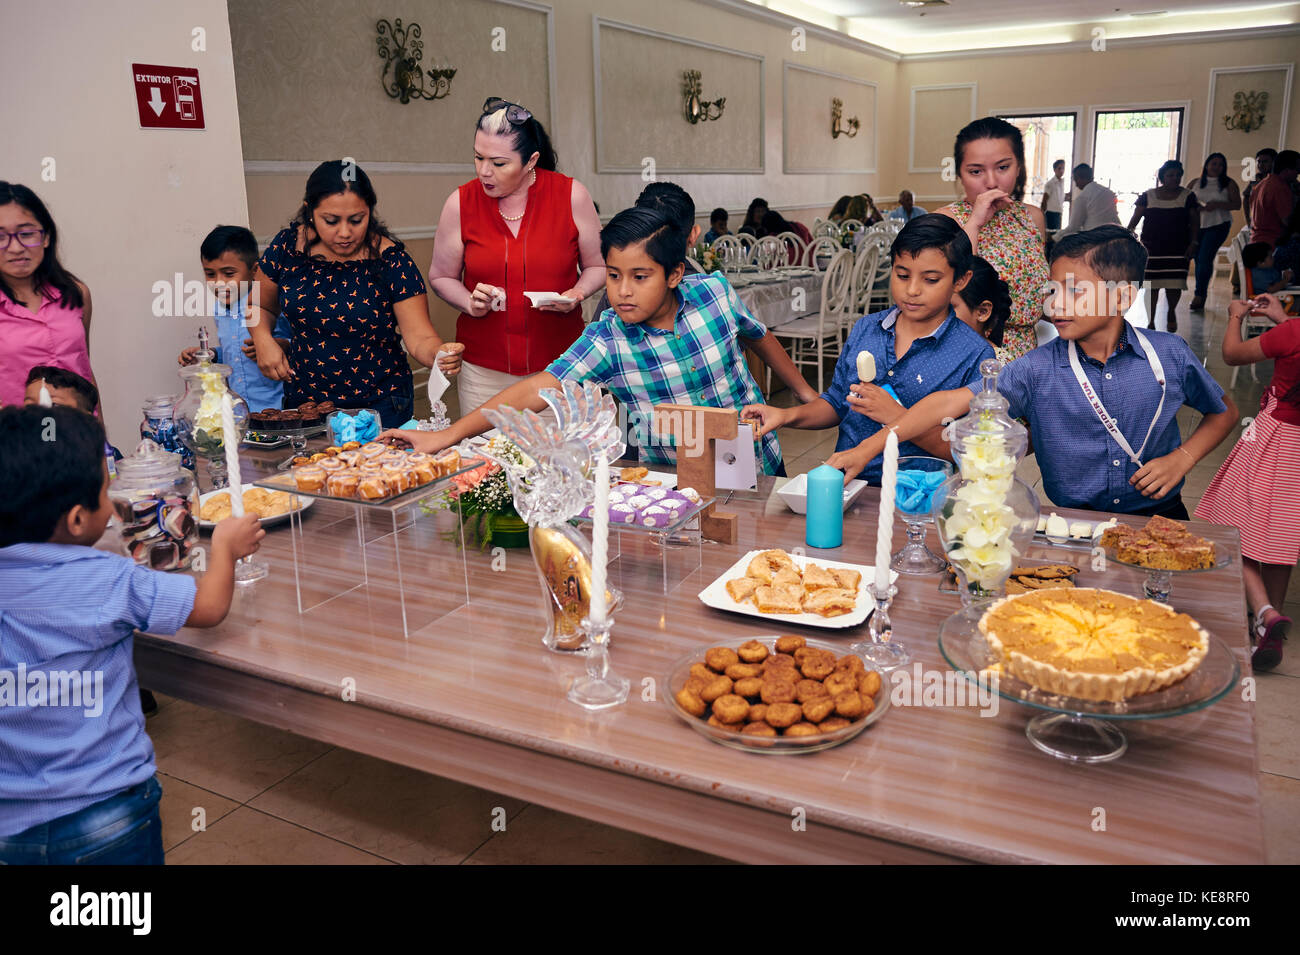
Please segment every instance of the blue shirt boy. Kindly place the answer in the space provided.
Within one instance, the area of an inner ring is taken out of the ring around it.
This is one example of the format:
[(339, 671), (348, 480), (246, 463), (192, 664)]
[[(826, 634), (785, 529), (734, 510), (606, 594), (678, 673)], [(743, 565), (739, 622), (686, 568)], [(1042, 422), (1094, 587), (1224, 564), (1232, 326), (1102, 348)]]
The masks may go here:
[[(256, 361), (243, 354), (243, 342), (251, 335), (245, 324), (245, 308), (247, 300), (247, 295), (228, 306), (217, 300), (213, 309), (217, 328), (218, 344), (216, 349), (218, 361), (231, 367), (230, 384), (234, 391), (246, 401), (250, 411), (281, 409), (283, 398), (283, 383), (264, 377)], [(277, 319), (273, 332), (275, 338), (289, 338), (291, 333), (288, 319), (282, 313)]]
[[(880, 430), (882, 425), (852, 408), (847, 402), (850, 387), (858, 382), (857, 355), (865, 349), (874, 355), (877, 372), (875, 385), (891, 385), (904, 407), (909, 407), (933, 392), (957, 388), (982, 382), (979, 366), (983, 360), (995, 357), (994, 350), (987, 340), (959, 319), (950, 307), (947, 318), (931, 333), (915, 340), (901, 359), (895, 358), (895, 328), (899, 311), (895, 305), (859, 319), (851, 331), (836, 366), (831, 385), (821, 397), (832, 406), (841, 419), (835, 451), (849, 450)], [(876, 485), (880, 484), (882, 457), (877, 455), (858, 477)], [(910, 442), (902, 442), (899, 455), (930, 455), (926, 450)]]
[[(1027, 418), (1046, 494), (1058, 506), (1127, 513), (1153, 509), (1176, 499), (1183, 482), (1161, 499), (1146, 497), (1129, 482), (1138, 468), (1105, 429), (1071, 370), (1067, 342), (1057, 337), (1007, 365), (998, 378), (998, 391), (1008, 399), (1010, 416)], [(1166, 378), (1166, 393), (1161, 407), (1161, 391), (1141, 344), (1124, 321), (1115, 352), (1104, 365), (1079, 351), (1080, 365), (1102, 404), (1134, 451), (1138, 451), (1156, 413), (1161, 410), (1142, 458), (1144, 462), (1169, 454), (1182, 444), (1176, 415), (1184, 403), (1205, 415), (1225, 412), (1224, 390), (1206, 371), (1182, 337), (1150, 329), (1143, 332), (1157, 353)], [(969, 386), (976, 393), (982, 388), (978, 380)]]
[(150, 571), (122, 556), (76, 544), (22, 543), (0, 548), (0, 836), (10, 836), (86, 808), (155, 776), (154, 750), (145, 730), (133, 660), (134, 629), (169, 635), (178, 631), (192, 614), (196, 595), (195, 579), (187, 575)]

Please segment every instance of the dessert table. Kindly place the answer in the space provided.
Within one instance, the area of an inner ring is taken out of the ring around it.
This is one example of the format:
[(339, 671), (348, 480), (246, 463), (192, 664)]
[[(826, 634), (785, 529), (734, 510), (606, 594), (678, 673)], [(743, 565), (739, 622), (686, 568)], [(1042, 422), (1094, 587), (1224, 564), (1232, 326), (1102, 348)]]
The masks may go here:
[[(528, 551), (468, 552), (468, 601), (405, 639), (391, 621), (393, 594), (379, 584), (343, 595), (304, 615), (297, 610), (289, 529), (270, 531), (259, 554), (272, 565), (269, 577), (240, 590), (230, 617), (214, 630), (137, 636), (135, 657), (143, 686), (325, 742), (743, 862), (1260, 863), (1264, 858), (1254, 707), (1237, 688), (1210, 708), (1176, 718), (1126, 723), (1130, 751), (1114, 762), (1090, 766), (1066, 763), (1036, 751), (1023, 732), (1032, 711), (1004, 699), (993, 717), (971, 707), (894, 704), (877, 723), (843, 746), (808, 755), (772, 756), (736, 751), (714, 744), (681, 722), (665, 705), (665, 677), (674, 661), (696, 647), (791, 631), (847, 645), (866, 631), (792, 628), (708, 608), (696, 595), (749, 549), (802, 547), (805, 523), (775, 497), (775, 478), (760, 478), (759, 491), (732, 495), (724, 509), (740, 514), (738, 544), (670, 548), (666, 558), (648, 534), (619, 534), (611, 542), (610, 582), (625, 594), (611, 637), (611, 669), (632, 682), (625, 705), (593, 714), (564, 699), (569, 680), (583, 672), (583, 658), (550, 653), (541, 646), (543, 612), (536, 574)], [(1233, 553), (1234, 564), (1175, 589), (1172, 602), (1225, 642), (1250, 673), (1237, 531), (1192, 521), (1191, 529)], [(895, 633), (924, 671), (949, 672), (936, 643), (940, 625), (960, 604), (934, 577), (900, 578), (892, 611)], [(465, 586), (462, 557), (431, 517), (417, 523), (401, 560), (420, 566), (431, 594)], [(358, 535), (332, 532), (331, 502), (319, 501), (303, 517), (309, 566), (324, 572), (357, 561)], [(829, 560), (872, 563), (879, 490), (867, 488), (846, 516), (843, 547), (817, 553)], [(1143, 572), (1113, 565), (1104, 574), (1090, 570), (1086, 553), (1035, 545), (1025, 559), (1080, 565), (1078, 582), (1140, 595)], [(370, 580), (383, 579), (382, 557), (371, 558)], [(895, 551), (905, 539), (902, 522), (896, 526)]]

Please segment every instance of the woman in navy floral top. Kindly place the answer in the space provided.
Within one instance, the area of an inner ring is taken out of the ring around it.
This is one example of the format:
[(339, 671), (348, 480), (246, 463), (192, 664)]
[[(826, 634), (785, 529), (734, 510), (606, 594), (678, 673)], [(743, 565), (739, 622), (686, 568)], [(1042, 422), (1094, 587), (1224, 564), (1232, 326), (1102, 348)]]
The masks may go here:
[[(286, 382), (285, 407), (307, 401), (332, 401), (340, 408), (374, 408), (386, 426), (397, 427), (411, 418), (413, 406), (412, 373), (402, 346), (423, 365), (431, 367), (440, 349), (449, 351), (438, 362), (447, 375), (459, 372), (462, 345), (443, 342), (430, 323), (424, 282), (419, 267), (375, 215), (376, 196), (367, 175), (352, 162), (332, 161), (321, 164), (309, 177), (303, 205), (294, 221), (274, 238), (259, 261), (248, 312), (252, 321), (258, 308), (269, 316), (251, 328), (260, 369), (269, 378)], [(289, 318), (292, 333), (287, 356), (270, 333), (278, 310)]]

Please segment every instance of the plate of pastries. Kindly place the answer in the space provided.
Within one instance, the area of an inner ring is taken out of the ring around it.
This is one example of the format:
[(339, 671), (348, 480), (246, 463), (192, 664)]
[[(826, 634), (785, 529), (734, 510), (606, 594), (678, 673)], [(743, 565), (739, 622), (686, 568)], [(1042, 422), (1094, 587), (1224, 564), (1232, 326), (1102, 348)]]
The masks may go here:
[(322, 451), (292, 459), (289, 475), (297, 491), (316, 496), (355, 500), (367, 503), (382, 502), (456, 473), (462, 468), (460, 453), (454, 448), (435, 455), (396, 448), (377, 442), (362, 443), (348, 442), (340, 446), (327, 447)]
[(886, 713), (889, 706), (888, 687), (878, 671), (827, 642), (789, 635), (757, 637), (746, 641), (700, 647), (678, 660), (668, 675), (665, 702), (680, 719), (711, 740), (736, 749), (769, 754), (793, 754), (819, 751), (849, 741)]
[[(313, 503), (312, 499), (299, 496), (288, 491), (270, 490), (259, 487), (248, 487), (243, 489), (242, 495), (245, 513), (257, 513), (262, 526), (273, 526), (287, 521), (294, 511), (309, 508)], [(232, 514), (231, 492), (228, 488), (206, 492), (200, 496), (199, 523), (202, 528), (211, 528)]]
[[(708, 606), (722, 610), (822, 628), (841, 629), (864, 623), (874, 605), (867, 588), (874, 574), (874, 567), (797, 556), (778, 549), (750, 551), (700, 593), (698, 598)], [(897, 581), (897, 573), (891, 571), (890, 581)]]
[(1182, 523), (1165, 517), (1152, 516), (1141, 530), (1125, 524), (1117, 524), (1104, 530), (1099, 542), (1111, 558), (1121, 563), (1149, 569), (1176, 571), (1207, 570), (1228, 565), (1227, 554), (1219, 555), (1213, 543), (1190, 533)]

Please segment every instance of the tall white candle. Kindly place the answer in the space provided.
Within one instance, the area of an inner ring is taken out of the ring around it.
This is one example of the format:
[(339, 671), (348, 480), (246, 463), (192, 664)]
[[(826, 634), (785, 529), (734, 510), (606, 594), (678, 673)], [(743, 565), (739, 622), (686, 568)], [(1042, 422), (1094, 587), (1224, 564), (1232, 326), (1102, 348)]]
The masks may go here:
[(595, 471), (594, 482), (592, 567), (592, 592), (590, 602), (590, 619), (593, 624), (601, 624), (606, 620), (607, 612), (606, 586), (609, 513), (608, 508), (609, 486), (609, 465), (603, 453), (598, 460)]
[(234, 416), (233, 402), (228, 390), (222, 396), (222, 424), (225, 458), (229, 479), (229, 489), (232, 515), (241, 518), (244, 514), (240, 469), (237, 447), (238, 439)]
[(879, 592), (884, 593), (890, 585), (890, 570), (899, 450), (896, 431), (890, 430), (884, 453), (876, 548), (874, 585)]

